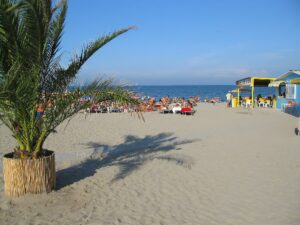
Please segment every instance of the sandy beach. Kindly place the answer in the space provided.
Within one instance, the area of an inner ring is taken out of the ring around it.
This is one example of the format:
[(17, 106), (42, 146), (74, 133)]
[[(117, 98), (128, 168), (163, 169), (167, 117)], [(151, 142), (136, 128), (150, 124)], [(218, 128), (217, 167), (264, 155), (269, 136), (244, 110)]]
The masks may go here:
[[(145, 123), (125, 113), (92, 114), (85, 118), (84, 114), (78, 114), (68, 123), (63, 124), (46, 140), (45, 147), (56, 152), (57, 170), (57, 190), (47, 194), (29, 195), (15, 199), (5, 198), (3, 190), (2, 164), (0, 168), (0, 224), (115, 224), (146, 225), (150, 224), (179, 225), (187, 224), (222, 225), (252, 224), (261, 225), (300, 225), (300, 138), (294, 135), (294, 130), (298, 123), (298, 118), (270, 109), (229, 109), (223, 104), (202, 104), (198, 106), (195, 116), (186, 116), (154, 113), (145, 113)], [(15, 144), (7, 128), (0, 124), (0, 157), (12, 150)]]

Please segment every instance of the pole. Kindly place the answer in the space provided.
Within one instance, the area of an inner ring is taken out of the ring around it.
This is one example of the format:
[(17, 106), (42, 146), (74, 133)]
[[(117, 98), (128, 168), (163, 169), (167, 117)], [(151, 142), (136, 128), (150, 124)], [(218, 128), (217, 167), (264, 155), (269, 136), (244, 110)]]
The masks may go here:
[(237, 102), (237, 107), (241, 106), (240, 105), (240, 100), (239, 102), (240, 96), (240, 88), (238, 88)]
[(252, 108), (254, 108), (254, 84), (252, 87), (252, 99), (251, 97)]

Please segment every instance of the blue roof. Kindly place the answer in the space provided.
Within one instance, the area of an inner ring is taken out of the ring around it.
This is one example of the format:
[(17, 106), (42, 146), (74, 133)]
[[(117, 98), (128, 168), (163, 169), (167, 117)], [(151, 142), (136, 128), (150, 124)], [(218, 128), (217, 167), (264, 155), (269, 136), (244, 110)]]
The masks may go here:
[(288, 82), (289, 82), (294, 79), (299, 78), (300, 78), (300, 70), (291, 70), (287, 72), (288, 73), (283, 74), (277, 78), (276, 77), (276, 81), (281, 80)]

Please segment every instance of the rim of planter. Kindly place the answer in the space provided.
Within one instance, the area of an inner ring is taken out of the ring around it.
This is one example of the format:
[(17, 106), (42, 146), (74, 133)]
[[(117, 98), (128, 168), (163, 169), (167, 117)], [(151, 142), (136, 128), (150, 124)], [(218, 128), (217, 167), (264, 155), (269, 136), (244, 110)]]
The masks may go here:
[(14, 158), (14, 154), (15, 154), (14, 152), (10, 152), (3, 155), (3, 158), (14, 160), (39, 160), (39, 159), (51, 157), (54, 153), (55, 155), (55, 152), (50, 150), (44, 149), (46, 150), (42, 150), (43, 154), (39, 157), (35, 159), (29, 158)]

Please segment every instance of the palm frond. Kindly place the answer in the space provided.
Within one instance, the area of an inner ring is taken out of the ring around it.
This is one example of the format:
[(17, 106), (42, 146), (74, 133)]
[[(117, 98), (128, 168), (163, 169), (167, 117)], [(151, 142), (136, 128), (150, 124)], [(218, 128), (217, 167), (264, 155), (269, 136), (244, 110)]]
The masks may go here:
[(133, 26), (130, 27), (118, 30), (112, 33), (99, 38), (95, 41), (91, 42), (84, 47), (79, 55), (75, 55), (71, 61), (71, 62), (67, 68), (67, 69), (61, 71), (61, 77), (59, 77), (60, 80), (64, 80), (65, 83), (68, 83), (72, 81), (77, 73), (78, 73), (83, 64), (98, 50), (105, 45), (120, 35), (134, 28)]
[[(67, 94), (63, 93), (67, 87), (75, 78), (83, 64), (102, 47), (118, 36), (132, 29), (133, 27), (124, 28), (90, 42), (81, 50), (80, 54), (73, 57), (67, 67), (63, 68), (60, 63), (60, 47), (65, 21), (67, 9), (67, 0), (58, 1), (55, 5), (52, 0), (0, 0), (0, 120), (11, 130), (19, 145), (18, 149), (36, 153), (40, 151), (47, 136), (60, 124), (65, 120), (72, 117), (77, 112), (87, 107), (89, 103), (83, 103), (78, 100), (85, 95), (92, 95), (97, 101), (111, 100), (122, 102), (133, 102), (130, 92), (117, 85), (111, 80), (97, 80), (83, 89)], [(37, 117), (36, 112), (39, 107), (45, 110), (43, 117)]]

